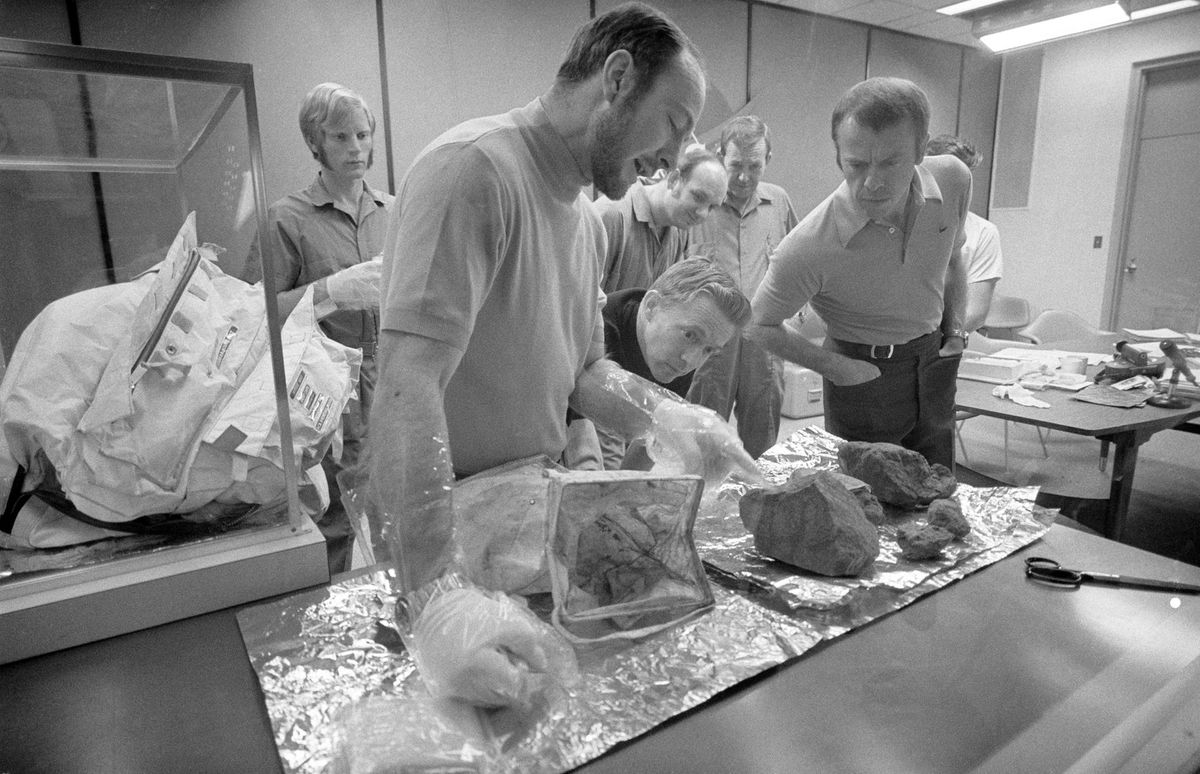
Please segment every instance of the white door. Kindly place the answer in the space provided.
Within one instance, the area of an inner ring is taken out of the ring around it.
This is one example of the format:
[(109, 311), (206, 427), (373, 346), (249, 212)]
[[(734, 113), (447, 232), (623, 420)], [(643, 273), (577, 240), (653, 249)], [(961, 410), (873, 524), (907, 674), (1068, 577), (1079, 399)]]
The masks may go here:
[(1134, 150), (1136, 155), (1128, 191), (1126, 235), (1122, 263), (1116, 285), (1116, 324), (1118, 328), (1151, 328), (1166, 327), (1183, 332), (1200, 332), (1200, 61), (1192, 61), (1146, 72), (1142, 96), (1142, 117)]

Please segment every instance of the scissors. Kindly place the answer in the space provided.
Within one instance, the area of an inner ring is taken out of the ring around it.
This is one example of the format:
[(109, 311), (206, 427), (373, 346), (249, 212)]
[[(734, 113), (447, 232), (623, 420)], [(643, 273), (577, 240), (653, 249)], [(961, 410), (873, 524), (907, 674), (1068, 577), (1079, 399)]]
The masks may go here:
[(1056, 560), (1040, 557), (1026, 557), (1025, 562), (1025, 573), (1027, 577), (1046, 584), (1077, 588), (1084, 583), (1098, 583), (1110, 585), (1188, 593), (1200, 594), (1200, 586), (1174, 581), (1168, 581), (1063, 568)]

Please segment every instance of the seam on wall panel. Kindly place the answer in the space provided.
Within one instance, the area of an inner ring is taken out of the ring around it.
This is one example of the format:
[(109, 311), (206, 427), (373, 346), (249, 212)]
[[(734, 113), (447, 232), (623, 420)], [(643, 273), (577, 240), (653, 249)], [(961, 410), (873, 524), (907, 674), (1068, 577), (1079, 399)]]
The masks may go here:
[(381, 112), (383, 119), (383, 132), (385, 148), (386, 175), (388, 190), (391, 195), (396, 195), (395, 174), (395, 168), (392, 137), (392, 126), (389, 95), (388, 74), (384, 20), (383, 0), (376, 0), (376, 14), (381, 92)]
[(873, 41), (873, 28), (867, 25), (867, 37), (865, 49), (864, 68), (862, 76), (859, 80), (865, 80), (870, 77), (870, 71), (871, 53)]
[(751, 92), (752, 76), (751, 70), (753, 58), (752, 54), (753, 38), (753, 15), (754, 5), (747, 0), (746, 5), (747, 32), (746, 45), (746, 59), (744, 93), (744, 104), (749, 104), (753, 96)]

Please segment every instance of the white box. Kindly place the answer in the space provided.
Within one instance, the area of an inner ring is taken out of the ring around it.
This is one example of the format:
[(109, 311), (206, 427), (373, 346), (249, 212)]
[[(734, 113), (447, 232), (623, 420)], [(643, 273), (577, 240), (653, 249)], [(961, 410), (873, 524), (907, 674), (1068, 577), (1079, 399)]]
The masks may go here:
[(820, 374), (792, 363), (784, 363), (784, 392), (781, 410), (782, 416), (793, 419), (813, 416), (823, 413), (823, 396), (822, 379)]
[(961, 377), (1003, 383), (1012, 383), (1020, 376), (1032, 370), (1037, 370), (1036, 366), (1025, 361), (992, 357), (980, 357), (978, 358), (964, 358), (960, 363), (958, 374)]

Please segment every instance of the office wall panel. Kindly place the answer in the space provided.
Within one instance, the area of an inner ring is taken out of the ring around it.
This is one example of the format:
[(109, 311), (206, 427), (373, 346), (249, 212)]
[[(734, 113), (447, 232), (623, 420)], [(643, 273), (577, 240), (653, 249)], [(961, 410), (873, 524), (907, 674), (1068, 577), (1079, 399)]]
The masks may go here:
[(867, 76), (895, 76), (912, 80), (924, 89), (931, 103), (930, 134), (956, 133), (958, 129), (958, 111), (963, 47), (881, 29), (872, 29)]
[[(744, 105), (747, 99), (747, 22), (750, 7), (745, 0), (652, 0), (652, 4), (676, 23), (689, 37), (700, 51), (705, 63), (709, 83), (705, 109), (698, 124), (697, 135), (703, 135), (727, 119)], [(596, 13), (604, 13), (619, 4), (619, 0), (597, 0)]]
[(830, 118), (838, 97), (862, 77), (867, 57), (867, 26), (763, 5), (754, 5), (751, 18), (751, 64), (752, 110), (771, 127), (773, 140), (772, 160), (764, 177), (785, 187), (801, 217), (823, 200), (842, 181), (830, 135)]
[[(310, 183), (317, 168), (300, 134), (296, 117), (301, 100), (312, 86), (325, 81), (337, 81), (360, 92), (377, 111), (381, 101), (375, 0), (339, 0), (335, 8), (324, 0), (196, 0), (192, 2), (147, 2), (143, 0), (77, 0), (83, 45), (249, 63), (253, 66), (268, 203)], [(387, 188), (381, 130), (377, 135), (376, 167), (367, 173), (370, 185)]]
[(443, 131), (468, 118), (499, 113), (524, 105), (549, 89), (575, 29), (589, 18), (588, 0), (492, 0), (483, 4), (474, 0), (388, 0), (383, 7), (397, 184), (418, 152)]
[(0, 0), (0, 36), (65, 44), (71, 42), (68, 18), (65, 3), (42, 0)]
[(999, 86), (1002, 60), (1000, 56), (985, 51), (964, 51), (962, 85), (959, 108), (957, 135), (972, 144), (986, 156), (973, 173), (974, 183), (972, 205), (972, 210), (984, 217), (988, 216), (991, 182), (993, 175), (994, 150)]

